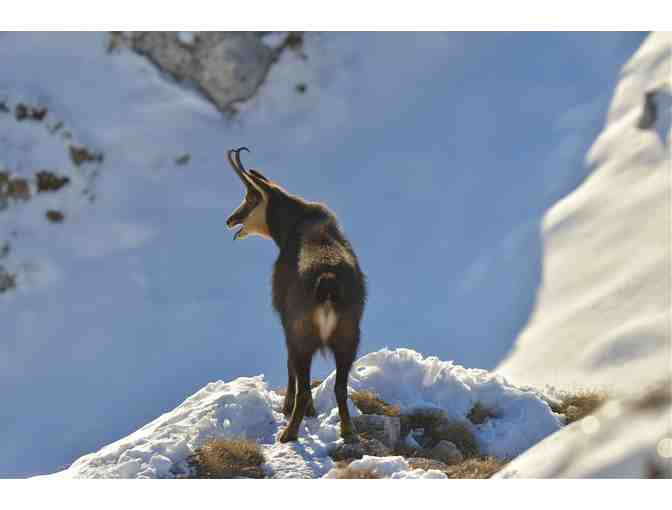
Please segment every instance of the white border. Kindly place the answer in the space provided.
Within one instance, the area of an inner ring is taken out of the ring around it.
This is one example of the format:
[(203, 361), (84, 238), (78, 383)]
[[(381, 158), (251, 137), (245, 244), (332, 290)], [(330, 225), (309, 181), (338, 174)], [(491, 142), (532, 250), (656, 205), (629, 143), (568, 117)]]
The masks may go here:
[(467, 30), (672, 30), (672, 8), (663, 0), (639, 0), (635, 2), (568, 0), (553, 3), (527, 0), (471, 0), (458, 2), (419, 0), (401, 2), (390, 0), (377, 1), (347, 0), (318, 1), (314, 0), (191, 0), (182, 2), (122, 0), (99, 1), (71, 0), (47, 1), (22, 0), (4, 2), (0, 19), (0, 28), (20, 30), (143, 30), (152, 29), (177, 30)]
[(0, 481), (4, 508), (40, 508), (102, 510), (173, 508), (187, 509), (222, 508), (240, 510), (298, 508), (316, 510), (355, 508), (390, 510), (428, 510), (441, 507), (467, 510), (514, 508), (518, 510), (565, 510), (569, 508), (656, 508), (669, 500), (669, 481), (631, 480), (401, 480), (374, 481), (322, 480), (105, 480), (51, 481)]

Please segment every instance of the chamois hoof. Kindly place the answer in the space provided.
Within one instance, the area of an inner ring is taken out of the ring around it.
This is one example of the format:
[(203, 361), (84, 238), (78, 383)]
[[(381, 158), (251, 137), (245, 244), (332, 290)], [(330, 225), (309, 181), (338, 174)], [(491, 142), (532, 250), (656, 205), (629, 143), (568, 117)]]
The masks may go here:
[(293, 441), (297, 441), (298, 439), (298, 433), (296, 432), (290, 431), (289, 429), (285, 429), (279, 437), (279, 441), (282, 443), (292, 442)]

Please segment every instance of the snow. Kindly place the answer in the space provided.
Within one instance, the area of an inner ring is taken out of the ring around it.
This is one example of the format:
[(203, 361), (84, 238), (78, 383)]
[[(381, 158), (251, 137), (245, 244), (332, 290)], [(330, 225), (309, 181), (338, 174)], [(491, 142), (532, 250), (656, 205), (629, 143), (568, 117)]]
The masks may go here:
[[(570, 244), (557, 235), (558, 256), (545, 245), (543, 262), (537, 224), (547, 208), (579, 184), (588, 171), (580, 161), (599, 126), (617, 70), (644, 37), (637, 34), (317, 34), (305, 40), (306, 59), (284, 52), (255, 98), (239, 107), (240, 115), (228, 120), (192, 89), (171, 80), (143, 58), (123, 49), (107, 54), (105, 34), (88, 33), (0, 33), (0, 98), (12, 109), (21, 101), (50, 108), (44, 122), (20, 121), (0, 111), (0, 166), (26, 178), (43, 169), (57, 170), (72, 180), (60, 193), (38, 195), (0, 211), (0, 245), (8, 238), (12, 248), (0, 264), (17, 275), (17, 291), (0, 294), (0, 381), (4, 394), (0, 417), (0, 477), (47, 473), (136, 430), (210, 381), (263, 373), (266, 382), (278, 387), (286, 377), (282, 331), (270, 310), (267, 280), (276, 249), (257, 240), (233, 245), (223, 223), (227, 213), (241, 201), (241, 186), (225, 167), (225, 149), (248, 144), (255, 150), (249, 162), (300, 195), (327, 203), (338, 215), (370, 280), (370, 297), (364, 319), (362, 353), (390, 346), (404, 346), (467, 366), (495, 368), (527, 320), (537, 292), (548, 302), (549, 261), (575, 260)], [(621, 230), (611, 217), (607, 231), (635, 242), (618, 244), (618, 264), (627, 250), (639, 258), (631, 273), (610, 282), (608, 266), (602, 269), (604, 289), (595, 289), (600, 302), (584, 302), (609, 318), (605, 328), (584, 326), (592, 319), (579, 299), (554, 299), (533, 321), (548, 326), (521, 344), (501, 372), (511, 383), (566, 386), (654, 378), (663, 362), (666, 338), (662, 277), (641, 278), (634, 270), (658, 274), (666, 248), (638, 250), (638, 241), (660, 237), (660, 205), (666, 201), (659, 168), (666, 132), (663, 114), (653, 130), (629, 132), (628, 144), (616, 138), (592, 159), (591, 172), (635, 139), (642, 165), (651, 179), (616, 180), (611, 203), (623, 203)], [(509, 420), (539, 420), (529, 441), (504, 421), (476, 431), (485, 448), (499, 437), (516, 452), (540, 438), (552, 419), (539, 411), (539, 403), (510, 384), (506, 389)], [(500, 378), (468, 371), (466, 392), (451, 384), (444, 390), (456, 398), (445, 410), (460, 417), (473, 397), (498, 403)], [(633, 86), (625, 114), (638, 117), (648, 73), (659, 73), (665, 56), (650, 43), (625, 75)], [(380, 388), (405, 405), (446, 405), (449, 399), (435, 388), (423, 387), (417, 367), (408, 376), (415, 390)], [(266, 454), (307, 477), (325, 472), (329, 466), (305, 462), (323, 457), (281, 447)], [(70, 143), (103, 153), (104, 161), (75, 167), (67, 154)], [(317, 451), (337, 436), (338, 419), (333, 413), (319, 424), (320, 440), (305, 447)], [(160, 452), (140, 470), (131, 457), (124, 473), (164, 473), (170, 457)], [(555, 222), (554, 230), (568, 237), (596, 207)], [(573, 321), (578, 310), (576, 329), (601, 341), (575, 341), (567, 324)], [(641, 284), (610, 295), (607, 287), (633, 277)], [(625, 212), (646, 218), (649, 198), (654, 222), (642, 229)], [(316, 358), (313, 375), (327, 377), (334, 364)], [(46, 209), (64, 210), (63, 224), (46, 223)], [(460, 369), (425, 360), (436, 372), (457, 376)], [(606, 241), (593, 245), (601, 256), (612, 251)], [(630, 189), (643, 192), (630, 211)], [(592, 225), (585, 235), (598, 240), (601, 228)], [(192, 156), (185, 166), (175, 162), (184, 153)], [(305, 94), (296, 94), (297, 83), (308, 85)], [(632, 296), (634, 317), (625, 304)], [(281, 34), (265, 39), (277, 45)], [(401, 359), (390, 365), (409, 368)], [(541, 74), (538, 53), (545, 54)], [(548, 336), (548, 356), (541, 352)]]
[(543, 222), (544, 258), (542, 283), (532, 317), (507, 359), (496, 370), (517, 383), (541, 387), (545, 384), (562, 387), (601, 387), (613, 394), (628, 394), (665, 378), (672, 368), (670, 324), (670, 201), (669, 105), (661, 104), (657, 126), (643, 131), (637, 125), (642, 114), (645, 95), (649, 90), (660, 89), (662, 97), (670, 91), (670, 52), (672, 37), (669, 33), (652, 34), (624, 67), (608, 113), (606, 125), (587, 155), (592, 172), (580, 187), (549, 210)]
[(572, 424), (547, 438), (505, 466), (494, 478), (640, 478), (648, 476), (651, 469), (658, 468), (667, 478), (672, 477), (672, 457), (665, 449), (665, 444), (672, 436), (672, 410), (669, 404), (656, 409), (643, 411), (633, 406), (631, 402), (622, 400), (612, 400), (595, 414)]
[[(277, 437), (286, 423), (281, 410), (284, 397), (269, 389), (262, 376), (238, 378), (230, 382), (215, 381), (188, 398), (174, 410), (164, 414), (128, 436), (80, 458), (65, 470), (47, 476), (58, 478), (167, 478), (189, 473), (187, 458), (209, 438), (246, 438), (259, 442), (266, 459), (264, 468), (268, 476), (276, 478), (315, 478), (327, 474), (334, 464), (328, 455), (329, 449), (339, 444), (340, 423), (333, 390), (335, 371), (313, 391), (318, 417), (303, 420), (298, 443), (277, 443)], [(452, 419), (461, 421), (472, 430), (482, 453), (502, 457), (515, 456), (562, 427), (559, 419), (537, 393), (513, 387), (502, 378), (482, 370), (468, 369), (431, 357), (425, 358), (410, 349), (385, 349), (362, 357), (354, 363), (349, 391), (365, 389), (378, 393), (388, 402), (400, 405), (402, 413), (420, 409), (441, 409)], [(383, 478), (440, 478), (446, 476), (437, 471), (411, 470), (402, 457), (364, 458), (350, 465), (354, 469), (372, 469)], [(471, 425), (466, 416), (477, 401), (497, 411), (497, 416), (480, 425)], [(352, 415), (361, 414), (349, 401)]]
[[(563, 387), (602, 388), (612, 399), (595, 414), (548, 437), (509, 464), (497, 477), (648, 477), (653, 466), (672, 477), (672, 462), (664, 447), (672, 436), (672, 408), (669, 402), (654, 409), (641, 409), (628, 402), (656, 384), (666, 385), (669, 393), (672, 362), (670, 280), (670, 102), (670, 57), (672, 34), (651, 34), (623, 70), (609, 110), (606, 126), (587, 155), (593, 172), (578, 189), (553, 207), (544, 220), (544, 275), (534, 315), (509, 356), (496, 370), (519, 384), (546, 385)], [(645, 130), (638, 128), (647, 91), (657, 90), (658, 114), (656, 124)]]
[[(446, 475), (442, 472), (438, 470), (411, 469), (407, 461), (402, 456), (376, 457), (365, 455), (362, 459), (356, 460), (349, 464), (349, 469), (356, 471), (370, 471), (381, 478), (404, 479), (445, 479)], [(336, 478), (336, 467), (326, 474), (322, 478)]]

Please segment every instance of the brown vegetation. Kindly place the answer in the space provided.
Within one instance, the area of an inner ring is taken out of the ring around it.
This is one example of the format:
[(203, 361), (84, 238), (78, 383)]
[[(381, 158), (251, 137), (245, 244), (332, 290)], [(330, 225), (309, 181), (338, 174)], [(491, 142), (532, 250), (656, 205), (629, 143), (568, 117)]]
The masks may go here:
[(478, 402), (472, 407), (467, 417), (473, 424), (479, 425), (492, 418), (496, 418), (497, 416), (496, 412), (486, 407), (482, 403)]
[(37, 190), (38, 192), (57, 191), (69, 183), (70, 179), (65, 176), (59, 176), (53, 172), (44, 170), (46, 171), (41, 171), (36, 174)]
[(264, 473), (261, 467), (264, 461), (263, 455), (256, 442), (242, 439), (213, 439), (204, 443), (189, 460), (195, 471), (195, 478), (264, 478)]
[(63, 221), (65, 216), (63, 215), (65, 214), (60, 211), (56, 210), (48, 210), (45, 215), (48, 220), (53, 223), (59, 223)]
[(494, 457), (475, 457), (466, 460), (459, 464), (448, 466), (445, 472), (448, 478), (457, 479), (486, 479), (491, 477), (505, 465), (506, 461), (501, 460)]
[(551, 408), (555, 413), (564, 415), (566, 424), (572, 423), (592, 414), (603, 405), (607, 398), (605, 391), (584, 389), (573, 392), (564, 392), (560, 394), (559, 404), (552, 404)]
[(30, 190), (28, 182), (26, 179), (18, 177), (11, 178), (9, 172), (4, 171), (0, 173), (0, 199), (12, 198), (16, 200), (28, 200), (30, 197)]
[(101, 163), (103, 160), (103, 155), (99, 153), (90, 152), (86, 147), (82, 147), (76, 146), (71, 145), (69, 148), (71, 160), (76, 166), (80, 166), (84, 163), (92, 162), (96, 162)]
[(400, 407), (396, 405), (391, 405), (384, 401), (376, 394), (367, 390), (362, 390), (358, 391), (354, 391), (349, 395), (354, 405), (364, 414), (372, 414), (390, 416), (395, 417), (400, 415)]
[[(442, 413), (436, 412), (419, 411), (413, 414), (402, 416), (403, 421), (402, 428), (407, 430), (418, 429), (423, 429), (423, 434), (424, 444), (420, 445), (426, 449), (434, 446), (439, 442), (443, 440), (452, 442), (458, 448), (465, 458), (477, 456), (479, 453), (476, 441), (467, 424), (456, 421), (448, 421)], [(422, 453), (401, 445), (398, 449), (400, 455), (408, 454), (409, 452)], [(405, 435), (404, 430), (401, 435)]]

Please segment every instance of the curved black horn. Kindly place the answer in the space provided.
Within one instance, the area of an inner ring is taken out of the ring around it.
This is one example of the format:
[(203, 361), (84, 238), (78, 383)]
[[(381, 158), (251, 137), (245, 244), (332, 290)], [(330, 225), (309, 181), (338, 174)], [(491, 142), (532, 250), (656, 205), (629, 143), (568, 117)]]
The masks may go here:
[(244, 150), (248, 152), (251, 152), (248, 148), (243, 146), (239, 148), (234, 151), (235, 153), (236, 163), (239, 169), (244, 172), (246, 171), (240, 159), (240, 153), (243, 149)]
[[(227, 156), (229, 163), (246, 187), (250, 189), (251, 185), (249, 179), (246, 175), (241, 163), (239, 153), (242, 149), (249, 151), (246, 147), (242, 147), (238, 149), (232, 149), (227, 152)], [(232, 155), (232, 153), (235, 153), (235, 161)]]

